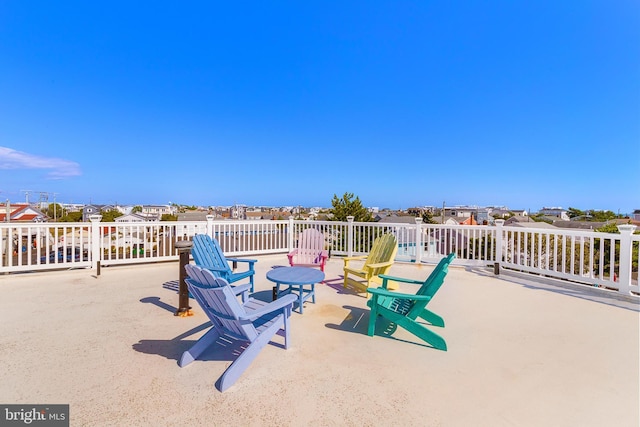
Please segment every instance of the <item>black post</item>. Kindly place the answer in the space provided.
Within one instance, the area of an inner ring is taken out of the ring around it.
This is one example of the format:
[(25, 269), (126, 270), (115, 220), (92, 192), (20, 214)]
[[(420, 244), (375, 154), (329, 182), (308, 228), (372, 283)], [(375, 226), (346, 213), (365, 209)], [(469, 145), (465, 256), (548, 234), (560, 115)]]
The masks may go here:
[(499, 275), (500, 273), (500, 264), (501, 263), (497, 262), (495, 263), (494, 264), (494, 275)]
[(175, 246), (179, 253), (179, 307), (174, 315), (183, 317), (192, 315), (191, 308), (189, 305), (189, 291), (185, 280), (186, 276), (185, 266), (189, 263), (190, 252), (193, 242), (188, 240), (176, 241)]

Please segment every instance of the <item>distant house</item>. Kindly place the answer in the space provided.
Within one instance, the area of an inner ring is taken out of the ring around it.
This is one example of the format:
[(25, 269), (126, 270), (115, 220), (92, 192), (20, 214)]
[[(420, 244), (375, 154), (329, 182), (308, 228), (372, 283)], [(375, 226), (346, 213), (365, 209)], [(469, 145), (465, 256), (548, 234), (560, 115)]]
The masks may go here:
[(379, 213), (374, 218), (377, 222), (384, 223), (398, 223), (411, 224), (415, 224), (415, 218), (417, 217), (406, 215), (398, 215), (394, 214), (386, 215)]
[(433, 216), (432, 219), (433, 223), (437, 224), (454, 225), (459, 225), (459, 220), (457, 217), (449, 216), (445, 216), (444, 218), (441, 216)]
[(634, 220), (627, 218), (619, 218), (602, 222), (592, 221), (554, 221), (553, 224), (555, 227), (562, 228), (579, 229), (592, 230), (596, 230), (608, 224), (612, 224), (621, 225), (629, 224), (634, 222)]
[(147, 218), (154, 217), (160, 219), (164, 214), (171, 215), (177, 215), (177, 210), (176, 206), (170, 205), (141, 205), (141, 210), (138, 214)]
[(44, 222), (48, 219), (46, 215), (38, 209), (28, 204), (8, 204), (0, 205), (0, 222)]
[(499, 219), (512, 216), (512, 214), (510, 210), (501, 208), (493, 208), (495, 209), (491, 209), (490, 214), (491, 218), (490, 219), (491, 222), (495, 221), (496, 218)]
[(458, 217), (467, 218), (473, 215), (477, 212), (479, 208), (474, 206), (457, 206), (453, 207), (444, 207), (445, 215), (453, 217)]
[(431, 214), (435, 214), (436, 208), (432, 206), (424, 206), (422, 207), (412, 207), (407, 209), (407, 213), (410, 215), (413, 215), (417, 217), (421, 217), (425, 212), (427, 212)]
[(571, 219), (569, 218), (567, 210), (564, 209), (560, 207), (545, 207), (539, 211), (539, 213), (545, 216), (554, 217), (565, 221), (569, 221)]
[(100, 214), (101, 210), (101, 206), (91, 205), (85, 205), (82, 211), (82, 221), (89, 221), (91, 216)]
[(158, 221), (157, 217), (153, 217), (152, 219), (149, 219), (149, 217), (145, 217), (134, 213), (129, 213), (131, 214), (127, 214), (117, 217), (114, 221), (119, 223), (140, 222), (156, 222)]
[(206, 211), (195, 211), (191, 210), (177, 214), (177, 221), (206, 221), (208, 215), (213, 215)]
[(640, 209), (635, 209), (632, 215), (632, 219), (635, 221), (640, 221)]
[(263, 212), (259, 211), (246, 211), (244, 215), (245, 215), (245, 219), (250, 220), (255, 220), (270, 219), (269, 215)]
[(529, 228), (548, 229), (552, 229), (556, 228), (555, 226), (543, 221), (536, 222), (532, 220), (527, 216), (526, 217), (520, 216), (513, 216), (505, 221), (504, 225), (507, 226)]

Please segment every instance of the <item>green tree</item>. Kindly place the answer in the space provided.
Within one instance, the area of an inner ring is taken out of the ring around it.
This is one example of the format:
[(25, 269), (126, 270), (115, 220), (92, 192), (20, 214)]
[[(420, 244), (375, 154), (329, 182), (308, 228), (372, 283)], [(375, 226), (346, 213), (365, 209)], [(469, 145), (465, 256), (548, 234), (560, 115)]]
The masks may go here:
[(142, 212), (142, 206), (138, 205), (137, 205), (133, 207), (131, 213), (135, 213)]
[(567, 214), (570, 218), (581, 217), (585, 216), (586, 213), (583, 211), (576, 208), (570, 207), (569, 207), (567, 211)]
[(69, 212), (60, 219), (61, 222), (81, 222), (82, 220), (83, 213), (80, 211), (77, 211), (73, 212)]
[(43, 213), (44, 213), (50, 218), (55, 219), (53, 218), (60, 219), (64, 216), (64, 211), (62, 207), (62, 206), (57, 203), (50, 203), (44, 210), (43, 208)]
[(333, 207), (330, 211), (333, 215), (332, 221), (347, 221), (347, 216), (353, 216), (355, 222), (373, 222), (373, 217), (369, 211), (362, 204), (362, 203), (357, 195), (354, 200), (354, 194), (352, 193), (345, 192), (343, 196), (339, 199), (335, 193), (331, 202)]
[(618, 215), (617, 215), (613, 212), (609, 210), (605, 211), (590, 210), (586, 212), (591, 216), (591, 220), (594, 221), (600, 222), (607, 221), (618, 218)]
[(422, 217), (423, 223), (428, 224), (432, 224), (437, 223), (433, 220), (433, 216), (430, 211), (425, 211), (422, 213)]
[(122, 216), (122, 215), (119, 211), (115, 209), (111, 209), (111, 210), (103, 212), (101, 212), (102, 217), (101, 221), (104, 222), (112, 222), (118, 217)]
[[(373, 222), (373, 217), (369, 211), (365, 208), (359, 198), (352, 193), (347, 192), (340, 199), (334, 194), (330, 211), (334, 215), (330, 220), (347, 222), (347, 216), (353, 216), (355, 222)], [(370, 248), (374, 239), (384, 231), (378, 228), (370, 229), (366, 232), (360, 227), (355, 227), (353, 238), (354, 250), (357, 252), (367, 252)], [(332, 244), (332, 248), (346, 248), (348, 235), (341, 233), (333, 237)]]
[(544, 222), (549, 224), (553, 224), (553, 220), (540, 213), (536, 213), (536, 214), (529, 215), (529, 218), (535, 222)]

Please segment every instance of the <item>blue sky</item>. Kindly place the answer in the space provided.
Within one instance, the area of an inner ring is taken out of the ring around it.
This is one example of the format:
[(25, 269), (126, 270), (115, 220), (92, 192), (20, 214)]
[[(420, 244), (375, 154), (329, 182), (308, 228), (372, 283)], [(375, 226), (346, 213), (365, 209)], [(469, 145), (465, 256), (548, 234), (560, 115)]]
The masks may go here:
[(397, 209), (425, 205), (500, 205), (536, 211), (547, 205), (628, 212), (640, 207), (640, 3), (636, 1), (446, 1), (162, 2), (25, 2), (16, 0), (0, 2), (0, 200), (22, 201), (27, 190), (55, 193), (57, 202), (87, 203), (228, 205), (232, 204), (328, 206), (334, 194), (354, 193), (368, 206)]

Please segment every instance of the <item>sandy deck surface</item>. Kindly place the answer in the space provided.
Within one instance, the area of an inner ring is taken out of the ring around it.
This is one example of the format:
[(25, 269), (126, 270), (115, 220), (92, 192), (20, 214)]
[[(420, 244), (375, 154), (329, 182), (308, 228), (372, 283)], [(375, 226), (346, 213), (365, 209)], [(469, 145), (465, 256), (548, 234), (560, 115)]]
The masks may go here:
[[(590, 288), (565, 289), (503, 275), (496, 278), (488, 269), (473, 271), (452, 267), (444, 285), (428, 308), (443, 316), (447, 326), (439, 331), (450, 347), (447, 352), (431, 349), (400, 328), (390, 337), (365, 335), (369, 317), (365, 298), (341, 287), (342, 260), (329, 261), (326, 283), (316, 286), (317, 303), (306, 302), (304, 314), (292, 313), (290, 350), (268, 344), (235, 385), (222, 394), (213, 386), (239, 350), (238, 344), (208, 351), (203, 358), (182, 369), (177, 364), (178, 358), (208, 327), (207, 319), (194, 301), (194, 317), (176, 318), (178, 262), (103, 268), (99, 278), (90, 269), (0, 276), (0, 318), (3, 326), (0, 341), (0, 403), (69, 403), (72, 426), (309, 426), (606, 426), (640, 426), (639, 394), (639, 303), (606, 297)], [(286, 264), (286, 255), (258, 256), (255, 297), (270, 301), (272, 284), (264, 278), (271, 266)], [(391, 274), (424, 279), (434, 267), (397, 263)]]

